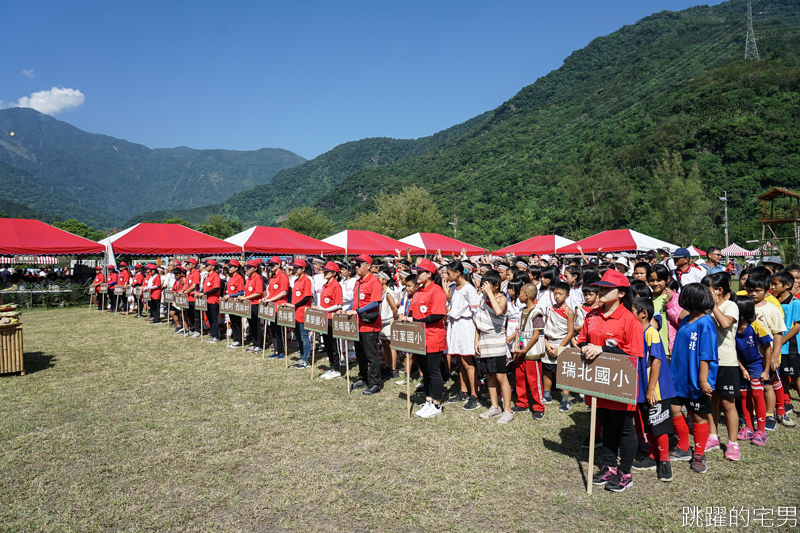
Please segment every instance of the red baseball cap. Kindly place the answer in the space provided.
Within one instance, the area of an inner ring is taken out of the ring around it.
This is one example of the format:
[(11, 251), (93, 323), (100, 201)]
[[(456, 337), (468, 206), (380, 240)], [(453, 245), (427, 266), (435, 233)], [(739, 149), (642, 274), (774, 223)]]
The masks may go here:
[(331, 261), (329, 261), (323, 266), (323, 271), (329, 271), (333, 272), (340, 273), (340, 269), (338, 265)]
[(305, 260), (297, 259), (299, 260), (295, 260), (292, 265), (296, 267), (300, 267), (305, 268), (307, 267), (307, 264)]
[(128, 266), (126, 262), (120, 262), (119, 265), (119, 267), (126, 267)]
[(101, 266), (97, 266), (96, 265), (95, 270), (102, 270), (102, 267)]
[(354, 258), (354, 261), (359, 262), (364, 262), (370, 264), (368, 265), (373, 265), (373, 261), (371, 257), (366, 254), (362, 254)]
[(615, 270), (609, 269), (603, 276), (601, 280), (591, 284), (592, 286), (615, 287), (623, 287), (628, 288), (630, 285), (628, 278), (621, 273)]
[(228, 264), (228, 266), (240, 267), (241, 265), (239, 261), (235, 259), (232, 259)]
[(218, 264), (218, 262), (214, 259), (207, 259), (202, 263), (208, 266), (217, 266)]
[(133, 268), (137, 268), (141, 269), (142, 267), (143, 266), (139, 263), (135, 263), (133, 266), (135, 267)]
[(110, 270), (116, 270), (116, 269), (114, 265), (108, 265), (107, 269), (108, 268)]
[(268, 264), (275, 264), (279, 265), (282, 263), (281, 259), (277, 256), (273, 256), (268, 262)]
[(438, 269), (436, 265), (430, 260), (426, 259), (422, 259), (418, 265), (410, 268), (413, 270), (421, 271), (425, 271), (435, 275)]
[(156, 270), (157, 268), (156, 264), (152, 263), (150, 263), (146, 265), (148, 269)]
[(252, 259), (248, 261), (247, 260), (246, 267), (249, 267), (258, 268), (259, 263), (256, 260)]
[(184, 273), (185, 271), (183, 267), (179, 265), (177, 265), (173, 268), (173, 272), (180, 273)]

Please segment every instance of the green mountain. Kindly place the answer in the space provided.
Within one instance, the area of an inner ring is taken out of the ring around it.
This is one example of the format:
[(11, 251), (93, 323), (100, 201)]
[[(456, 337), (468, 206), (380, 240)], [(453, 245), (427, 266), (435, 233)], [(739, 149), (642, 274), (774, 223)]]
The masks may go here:
[(52, 223), (57, 220), (55, 216), (28, 207), (24, 205), (4, 199), (0, 198), (0, 218), (20, 218), (40, 220), (47, 223)]
[(562, 67), (541, 78), (498, 107), (488, 119), (448, 141), (432, 153), (356, 172), (316, 202), (341, 229), (360, 212), (374, 210), (373, 200), (380, 191), (394, 192), (411, 183), (428, 188), (448, 222), (456, 211), (459, 238), (485, 247), (498, 247), (538, 234), (555, 233), (578, 239), (602, 230), (629, 227), (660, 238), (690, 240), (699, 245), (724, 243), (722, 202), (716, 199), (728, 191), (731, 243), (760, 237), (755, 197), (774, 186), (800, 187), (800, 0), (753, 2), (755, 32), (761, 60), (744, 60), (747, 0), (735, 0), (712, 7), (700, 6), (679, 12), (660, 12), (594, 41), (567, 57)]
[(294, 207), (310, 204), (339, 185), (345, 177), (365, 168), (376, 168), (411, 157), (429, 157), (449, 139), (459, 135), (485, 120), (491, 113), (485, 113), (466, 122), (452, 127), (430, 136), (416, 139), (371, 138), (345, 143), (299, 166), (282, 170), (276, 174), (269, 184), (259, 186), (232, 196), (222, 203), (186, 210), (164, 210), (141, 213), (129, 220), (128, 224), (151, 220), (178, 217), (194, 224), (200, 223), (209, 215), (218, 214), (241, 221), (247, 227), (254, 224), (275, 225)]
[[(221, 201), (233, 194), (270, 181), (277, 171), (304, 163), (305, 159), (287, 150), (267, 148), (253, 151), (211, 150), (195, 150), (185, 147), (170, 149), (153, 149), (109, 136), (88, 133), (51, 117), (27, 108), (0, 109), (0, 162), (22, 169), (88, 205), (102, 206), (102, 216), (118, 224), (145, 210), (187, 208)], [(62, 216), (61, 211), (53, 211), (54, 216)]]

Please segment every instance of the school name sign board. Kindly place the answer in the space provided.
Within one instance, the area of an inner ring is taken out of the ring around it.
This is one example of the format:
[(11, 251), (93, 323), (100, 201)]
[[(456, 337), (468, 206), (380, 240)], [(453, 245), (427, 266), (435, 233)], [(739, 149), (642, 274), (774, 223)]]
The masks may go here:
[(391, 338), (390, 345), (392, 349), (423, 355), (426, 354), (425, 337), (425, 328), (423, 323), (393, 321), (391, 328)]
[(566, 348), (558, 354), (557, 379), (560, 388), (614, 401), (629, 404), (636, 405), (638, 375), (636, 367), (625, 354), (620, 354), (603, 352), (591, 361), (585, 359), (580, 349), (576, 348)]

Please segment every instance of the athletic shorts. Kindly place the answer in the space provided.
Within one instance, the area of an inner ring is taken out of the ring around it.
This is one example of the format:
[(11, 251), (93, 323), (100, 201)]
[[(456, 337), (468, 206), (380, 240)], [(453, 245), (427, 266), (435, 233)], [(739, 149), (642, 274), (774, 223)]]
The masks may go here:
[(715, 391), (719, 396), (726, 397), (736, 397), (740, 396), (739, 390), (741, 377), (738, 366), (719, 366), (717, 372)]
[(496, 374), (501, 373), (506, 373), (507, 364), (505, 356), (496, 356), (498, 357), (478, 358), (478, 366), (483, 374), (492, 373)]
[(687, 410), (698, 415), (706, 415), (711, 413), (711, 397), (704, 395), (701, 398), (693, 399), (678, 397), (672, 398), (671, 405), (686, 406)]
[(657, 402), (652, 408), (645, 402), (637, 404), (641, 415), (645, 431), (656, 436), (667, 434), (674, 434), (670, 407), (672, 403), (671, 398)]
[(547, 371), (555, 373), (557, 372), (557, 364), (554, 364), (542, 363), (542, 367), (543, 371)]
[(769, 382), (768, 384), (772, 385), (781, 382), (780, 373), (780, 368), (776, 370), (770, 370), (769, 373)]
[(800, 354), (783, 354), (781, 357), (780, 371), (783, 376), (791, 378), (796, 378), (800, 377)]

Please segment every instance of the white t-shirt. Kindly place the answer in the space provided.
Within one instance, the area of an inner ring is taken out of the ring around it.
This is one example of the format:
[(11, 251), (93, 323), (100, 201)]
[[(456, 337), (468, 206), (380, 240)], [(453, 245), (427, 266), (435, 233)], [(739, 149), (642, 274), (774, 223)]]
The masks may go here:
[(719, 366), (734, 367), (738, 367), (738, 360), (736, 350), (736, 335), (738, 328), (739, 313), (738, 306), (730, 300), (725, 300), (719, 307), (723, 314), (733, 318), (733, 323), (728, 329), (722, 329), (713, 313), (711, 315), (717, 329)]

